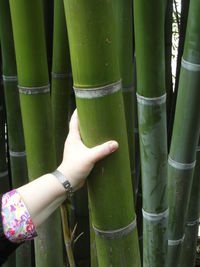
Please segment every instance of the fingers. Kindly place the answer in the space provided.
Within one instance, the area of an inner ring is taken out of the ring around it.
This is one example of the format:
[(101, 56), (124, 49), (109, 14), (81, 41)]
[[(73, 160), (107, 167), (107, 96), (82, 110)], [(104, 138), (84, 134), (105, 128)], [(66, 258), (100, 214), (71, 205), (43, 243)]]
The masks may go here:
[(119, 145), (118, 144), (116, 141), (109, 141), (107, 142), (97, 146), (90, 149), (90, 153), (92, 162), (95, 163), (100, 160), (117, 150)]
[(74, 134), (81, 139), (80, 134), (79, 127), (79, 123), (77, 110), (76, 108), (71, 117), (71, 119), (69, 125), (69, 129), (71, 134)]

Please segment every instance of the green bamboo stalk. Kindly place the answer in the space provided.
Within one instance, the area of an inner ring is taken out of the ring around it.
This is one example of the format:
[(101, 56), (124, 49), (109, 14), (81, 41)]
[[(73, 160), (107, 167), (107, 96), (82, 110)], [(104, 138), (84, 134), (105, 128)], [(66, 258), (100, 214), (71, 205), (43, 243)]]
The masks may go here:
[(200, 147), (198, 146), (196, 153), (196, 163), (193, 180), (191, 193), (188, 211), (185, 230), (185, 236), (182, 247), (181, 252), (180, 263), (180, 267), (186, 267), (190, 266), (193, 267), (195, 266), (196, 252), (198, 234), (199, 222), (200, 200)]
[(49, 74), (51, 73), (52, 67), (52, 63), (53, 45), (53, 25), (54, 17), (53, 19), (54, 9), (54, 0), (42, 0), (43, 4), (44, 20), (46, 42), (47, 58)]
[(133, 4), (132, 0), (119, 0), (115, 2), (116, 10), (116, 15), (117, 27), (118, 35), (117, 33), (118, 40), (117, 42), (118, 46), (119, 62), (120, 74), (122, 81), (122, 88), (124, 103), (126, 120), (128, 139), (129, 151), (131, 171), (134, 191), (136, 187), (135, 170), (135, 138), (134, 131), (135, 121), (134, 123), (135, 118), (134, 109), (135, 105), (134, 100), (135, 100), (134, 73), (133, 50), (134, 52), (133, 43), (133, 15), (132, 17)]
[[(38, 0), (32, 2), (28, 2), (24, 0), (18, 0), (16, 1), (10, 0), (11, 15), (13, 28), (18, 76), (18, 80), (23, 123), (27, 156), (29, 179), (30, 181), (48, 172), (52, 171), (56, 168), (55, 149), (53, 135), (49, 88), (47, 61), (45, 43), (44, 24), (42, 6), (42, 2)], [(60, 216), (58, 209), (42, 226), (38, 228), (38, 237), (35, 241), (36, 267), (55, 267), (63, 265), (62, 244), (62, 238)]]
[(95, 238), (96, 242), (98, 261), (100, 267), (115, 266), (140, 266), (137, 232), (135, 225), (136, 220), (134, 210), (127, 138), (124, 108), (122, 95), (117, 53), (117, 49), (116, 22), (114, 14), (113, 3), (109, 1), (95, 0), (72, 0), (68, 1), (64, 1), (67, 21), (74, 86), (76, 97), (76, 101), (79, 117), (81, 134), (85, 144), (89, 147), (99, 144), (110, 139), (116, 139), (119, 143), (119, 148), (117, 152), (97, 164), (88, 181), (89, 203), (91, 210), (93, 228), (96, 234)]
[(0, 193), (4, 193), (8, 191), (10, 187), (9, 179), (8, 174), (8, 169), (6, 160), (7, 154), (6, 156), (6, 151), (5, 132), (5, 114), (3, 102), (3, 87), (1, 83), (0, 85), (0, 152), (1, 150), (0, 157)]
[(176, 75), (175, 86), (171, 104), (171, 110), (169, 126), (168, 133), (169, 131), (169, 143), (170, 145), (173, 127), (175, 111), (177, 98), (179, 82), (180, 72), (181, 65), (181, 61), (183, 53), (185, 38), (186, 30), (188, 15), (189, 6), (190, 0), (181, 0), (181, 10), (180, 29), (179, 40), (178, 47), (178, 51), (176, 71)]
[(167, 266), (167, 221), (168, 213), (167, 190), (167, 150), (166, 117), (165, 71), (164, 36), (165, 8), (165, 3), (162, 1), (155, 0), (148, 4), (143, 0), (134, 0), (135, 37), (137, 78), (137, 89), (138, 115), (140, 146), (142, 180), (143, 202), (143, 267), (155, 266), (159, 267), (163, 266)]
[[(0, 192), (1, 194), (9, 191), (10, 189), (10, 184), (8, 172), (7, 159), (6, 141), (5, 138), (5, 107), (3, 91), (3, 83), (1, 79), (0, 88), (0, 149), (1, 153), (0, 154)], [(15, 267), (15, 253), (13, 253), (13, 254), (9, 256), (6, 262), (3, 266), (4, 267)], [(1, 52), (0, 54), (0, 63), (1, 61)], [(0, 73), (1, 71), (1, 65), (0, 67)], [(2, 76), (1, 74), (0, 77)]]
[(185, 224), (191, 189), (196, 155), (196, 149), (199, 137), (200, 117), (200, 110), (199, 103), (200, 93), (199, 88), (200, 78), (199, 74), (200, 68), (200, 56), (199, 52), (200, 42), (200, 30), (199, 19), (200, 5), (199, 1), (191, 0), (190, 5), (184, 50), (182, 61), (176, 109), (173, 132), (169, 157), (168, 173), (169, 206), (168, 253), (168, 266), (178, 266), (180, 257), (180, 251), (184, 237)]
[[(68, 122), (69, 110), (70, 94), (72, 90), (72, 83), (71, 66), (69, 52), (67, 32), (64, 10), (63, 0), (56, 0), (54, 3), (54, 30), (53, 55), (52, 78), (52, 98), (53, 118), (55, 138), (56, 146), (57, 164), (60, 164), (62, 159), (64, 143), (68, 132)], [(80, 266), (81, 262), (86, 261), (85, 266), (89, 266), (89, 257), (90, 259), (89, 250), (90, 252), (89, 243), (89, 237), (88, 239), (89, 231), (88, 208), (87, 189), (82, 189), (74, 195), (75, 219), (74, 217), (75, 223), (69, 226), (73, 229), (76, 223), (77, 225), (74, 239), (81, 233), (85, 233), (77, 241), (74, 247), (74, 253), (77, 267)], [(63, 225), (67, 224), (63, 221)]]
[(166, 3), (165, 25), (165, 79), (166, 83), (167, 103), (167, 122), (169, 125), (171, 110), (172, 99), (173, 93), (172, 74), (171, 62), (172, 56), (172, 25), (173, 19), (172, 21), (173, 7), (173, 0), (167, 0)]
[(69, 225), (68, 223), (67, 212), (66, 208), (64, 204), (62, 204), (61, 207), (61, 213), (63, 226), (63, 232), (65, 244), (66, 249), (68, 257), (68, 259), (70, 267), (75, 267), (75, 263), (73, 254), (71, 244), (71, 238)]
[[(12, 28), (10, 14), (9, 2), (6, 0), (0, 0), (0, 28), (1, 44), (2, 54), (3, 76), (4, 89), (6, 109), (8, 132), (9, 150), (11, 170), (12, 182), (13, 188), (16, 188), (26, 183), (28, 175), (27, 169), (25, 149), (23, 130), (21, 115), (20, 105), (19, 100), (19, 95), (17, 85), (17, 72), (16, 67), (14, 46)], [(26, 267), (31, 266), (31, 242), (27, 242), (21, 246), (16, 250), (16, 267)]]
[(65, 18), (63, 0), (55, 0), (54, 5), (54, 22), (53, 45), (52, 82), (52, 88), (51, 93), (53, 116), (54, 131), (56, 146), (56, 152), (57, 164), (59, 165), (62, 160), (64, 144), (66, 137), (68, 133), (68, 113), (69, 99), (72, 86), (71, 68), (69, 52), (67, 32)]

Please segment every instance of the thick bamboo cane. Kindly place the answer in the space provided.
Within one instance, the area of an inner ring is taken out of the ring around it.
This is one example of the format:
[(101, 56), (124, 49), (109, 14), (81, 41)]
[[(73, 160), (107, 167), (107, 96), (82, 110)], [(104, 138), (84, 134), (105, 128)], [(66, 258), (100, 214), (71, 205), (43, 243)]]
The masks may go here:
[(114, 15), (114, 8), (112, 2), (99, 0), (85, 0), (83, 1), (71, 0), (69, 1), (64, 1), (67, 20), (72, 68), (77, 107), (79, 116), (81, 134), (85, 144), (89, 147), (99, 144), (109, 139), (116, 139), (119, 143), (119, 148), (117, 152), (104, 160), (97, 164), (88, 181), (88, 187), (93, 229), (94, 229), (97, 249), (98, 261), (100, 267), (115, 266), (140, 266), (135, 214), (134, 210), (127, 138), (125, 118), (121, 88), (121, 84), (117, 58), (116, 35), (116, 23)]
[(172, 139), (169, 157), (168, 173), (169, 187), (169, 209), (168, 250), (168, 266), (178, 266), (180, 257), (180, 250), (184, 237), (184, 231), (190, 195), (193, 174), (195, 165), (196, 151), (199, 136), (200, 118), (200, 108), (199, 104), (200, 92), (199, 88), (200, 78), (199, 71), (200, 73), (200, 28), (199, 21), (200, 3), (196, 0), (191, 0), (190, 4), (186, 34), (186, 38), (185, 43), (180, 76), (176, 109)]
[(187, 266), (193, 267), (195, 266), (196, 252), (198, 234), (199, 224), (200, 199), (200, 148), (198, 145), (196, 159), (196, 163), (193, 180), (191, 193), (188, 211), (185, 230), (185, 236), (182, 247), (181, 252), (180, 263), (180, 267), (189, 267)]
[(163, 266), (167, 266), (167, 220), (168, 214), (167, 191), (167, 145), (166, 122), (166, 105), (165, 82), (165, 68), (164, 37), (165, 7), (164, 2), (155, 0), (148, 4), (142, 0), (135, 0), (134, 4), (135, 38), (137, 75), (137, 88), (138, 116), (140, 145), (142, 180), (143, 202), (143, 267), (155, 266), (159, 267)]
[[(15, 1), (11, 0), (10, 4), (15, 46), (19, 88), (25, 139), (29, 178), (30, 181), (48, 172), (53, 171), (56, 167), (55, 152), (55, 148), (53, 140), (53, 135), (50, 100), (47, 62), (45, 44), (44, 25), (42, 7), (42, 2), (38, 0), (32, 2), (28, 2), (24, 0)], [(42, 226), (38, 228), (38, 237), (35, 241), (36, 267), (51, 267), (61, 266), (63, 263), (61, 225), (59, 211), (56, 211)]]
[[(17, 72), (16, 67), (14, 46), (9, 4), (8, 0), (0, 0), (0, 28), (1, 44), (2, 54), (3, 76), (4, 89), (6, 109), (7, 120), (8, 130), (9, 150), (11, 170), (12, 182), (13, 189), (25, 184), (28, 180), (28, 176), (26, 160), (25, 148), (23, 130), (20, 105), (19, 100), (19, 95), (17, 85)], [(26, 242), (17, 249), (16, 254), (16, 267), (26, 267), (31, 266), (31, 242)]]

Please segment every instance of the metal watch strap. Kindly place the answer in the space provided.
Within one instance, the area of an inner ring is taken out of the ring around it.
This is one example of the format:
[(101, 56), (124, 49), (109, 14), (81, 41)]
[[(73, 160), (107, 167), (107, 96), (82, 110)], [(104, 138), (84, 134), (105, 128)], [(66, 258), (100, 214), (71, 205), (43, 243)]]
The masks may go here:
[(70, 183), (67, 179), (60, 171), (56, 170), (53, 173), (52, 171), (52, 175), (54, 175), (59, 181), (63, 186), (65, 189), (69, 198), (71, 198), (73, 195), (73, 191), (72, 187)]

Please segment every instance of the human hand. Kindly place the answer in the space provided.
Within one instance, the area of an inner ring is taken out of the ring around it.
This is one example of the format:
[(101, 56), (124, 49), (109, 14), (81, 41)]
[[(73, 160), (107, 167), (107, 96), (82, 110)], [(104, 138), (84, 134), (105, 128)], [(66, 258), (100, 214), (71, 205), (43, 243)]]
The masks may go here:
[(72, 187), (74, 191), (81, 187), (84, 183), (86, 178), (89, 174), (93, 168), (96, 162), (100, 160), (117, 150), (119, 144), (115, 141), (109, 141), (95, 147), (91, 148), (86, 147), (83, 143), (80, 136), (79, 125), (77, 110), (75, 110), (71, 118), (69, 126), (69, 133), (65, 143), (63, 159), (61, 165), (57, 168), (62, 174), (66, 176)]

